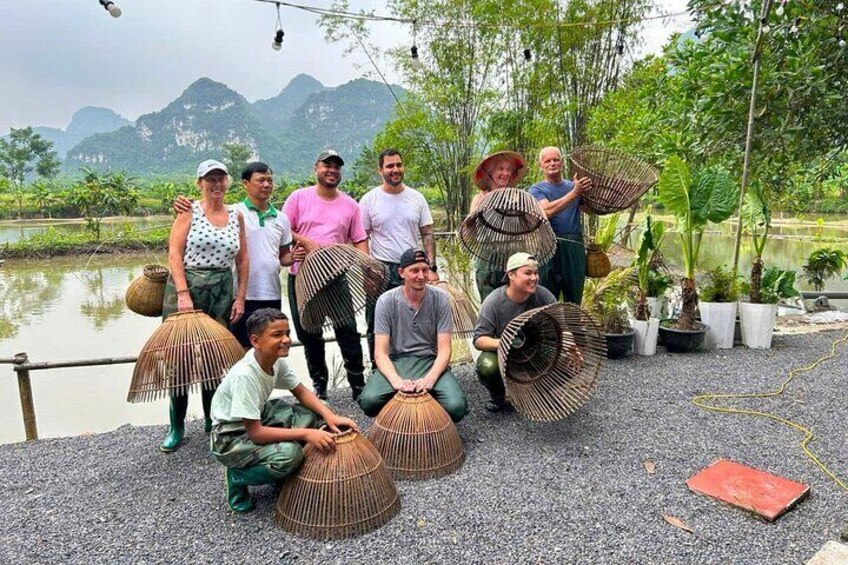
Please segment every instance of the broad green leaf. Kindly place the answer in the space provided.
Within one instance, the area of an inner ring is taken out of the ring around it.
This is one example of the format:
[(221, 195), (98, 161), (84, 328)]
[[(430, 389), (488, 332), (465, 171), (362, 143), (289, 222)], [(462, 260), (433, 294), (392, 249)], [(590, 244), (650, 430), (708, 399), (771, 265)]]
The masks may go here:
[(665, 167), (659, 178), (658, 187), (660, 200), (667, 210), (679, 218), (684, 218), (690, 214), (689, 192), (691, 181), (689, 166), (679, 156), (671, 156), (666, 162)]
[(715, 166), (702, 169), (695, 179), (691, 192), (698, 195), (689, 197), (693, 200), (693, 213), (695, 209), (694, 202), (697, 198), (700, 204), (701, 198), (707, 198), (704, 207), (698, 209), (698, 217), (716, 223), (722, 222), (730, 217), (737, 210), (739, 195), (739, 187), (727, 170), (722, 167)]

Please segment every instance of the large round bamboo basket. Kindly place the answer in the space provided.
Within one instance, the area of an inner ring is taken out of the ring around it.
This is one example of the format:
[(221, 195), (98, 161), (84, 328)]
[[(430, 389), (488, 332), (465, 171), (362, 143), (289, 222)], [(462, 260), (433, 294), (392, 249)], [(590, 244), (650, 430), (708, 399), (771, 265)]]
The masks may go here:
[(450, 303), (453, 323), (453, 335), (467, 338), (472, 336), (475, 327), (478, 314), (477, 308), (464, 292), (445, 281), (440, 280), (434, 283), (437, 288), (443, 291), (448, 295)]
[(399, 391), (383, 408), (376, 418), (367, 436), (383, 456), (386, 466), (396, 480), (421, 480), (441, 477), (456, 471), (465, 460), (463, 445), (456, 427), (443, 407), (427, 392), (411, 393)]
[(658, 181), (659, 174), (656, 168), (633, 157), (615, 150), (593, 146), (582, 146), (574, 149), (570, 155), (572, 175), (576, 174), (579, 178), (587, 177), (592, 180), (593, 186), (581, 194), (581, 203), (598, 216), (621, 211), (629, 208), (652, 186)]
[(200, 310), (173, 313), (156, 329), (143, 348), (134, 369), (127, 400), (131, 402), (140, 402), (153, 400), (170, 395), (185, 395), (191, 390), (203, 389), (214, 390), (229, 369), (245, 355), (244, 349), (227, 329)]
[(376, 297), (381, 294), (387, 284), (387, 275), (385, 265), (348, 244), (333, 244), (318, 249), (308, 254), (301, 265), (295, 278), (297, 305), (302, 326), (310, 331), (320, 331), (325, 326), (340, 326), (355, 318), (356, 313), (364, 308), (368, 297)]
[(379, 452), (369, 440), (354, 430), (346, 430), (335, 436), (336, 450), (327, 454), (308, 444), (304, 449), (304, 462), (296, 474), (284, 483), (276, 505), (276, 522), (285, 530), (297, 535), (324, 540), (349, 538), (367, 533), (387, 523), (400, 510), (400, 499), (396, 488)]
[(506, 327), (500, 339), (498, 359), (508, 396), (517, 412), (531, 420), (550, 421), (563, 419), (574, 412), (587, 401), (594, 389), (599, 372), (606, 355), (606, 340), (587, 312), (572, 303), (557, 303), (531, 310), (516, 317)]
[(526, 252), (534, 255), (540, 264), (545, 263), (553, 257), (556, 247), (556, 238), (548, 220), (535, 198), (528, 193), (517, 189), (505, 188), (491, 191), (481, 199), (480, 204), (462, 223), (459, 233), (462, 244), (475, 256), (495, 267), (503, 270), (510, 255), (519, 252)]
[(143, 316), (156, 317), (161, 316), (166, 282), (170, 271), (162, 265), (152, 264), (144, 266), (142, 275), (133, 280), (126, 291), (125, 302), (130, 310)]

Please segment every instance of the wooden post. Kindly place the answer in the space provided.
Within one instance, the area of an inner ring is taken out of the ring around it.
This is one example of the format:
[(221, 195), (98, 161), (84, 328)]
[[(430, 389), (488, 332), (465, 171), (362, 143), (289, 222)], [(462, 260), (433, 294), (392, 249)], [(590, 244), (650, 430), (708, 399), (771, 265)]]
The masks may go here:
[(26, 353), (15, 354), (15, 369), (17, 377), (22, 413), (25, 429), (26, 441), (38, 440), (38, 435), (29, 370), (21, 367), (21, 365), (28, 365), (28, 357)]

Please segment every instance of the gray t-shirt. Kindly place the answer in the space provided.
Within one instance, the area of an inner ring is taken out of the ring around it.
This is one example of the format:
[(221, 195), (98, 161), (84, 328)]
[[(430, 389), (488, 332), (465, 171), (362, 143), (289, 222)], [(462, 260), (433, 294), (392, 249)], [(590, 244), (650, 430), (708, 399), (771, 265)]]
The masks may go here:
[(416, 312), (403, 295), (403, 287), (398, 287), (382, 294), (376, 303), (375, 320), (375, 334), (390, 335), (390, 356), (409, 355), (424, 357), (437, 355), (437, 341), (439, 333), (450, 333), (454, 330), (449, 298), (444, 291), (428, 285), (425, 288), (425, 295), (420, 307)]
[(535, 293), (528, 298), (524, 303), (516, 303), (509, 298), (506, 291), (508, 287), (500, 287), (489, 294), (482, 304), (473, 335), (473, 339), (483, 336), (499, 339), (509, 322), (519, 315), (529, 310), (555, 303), (556, 299), (550, 291), (539, 284)]

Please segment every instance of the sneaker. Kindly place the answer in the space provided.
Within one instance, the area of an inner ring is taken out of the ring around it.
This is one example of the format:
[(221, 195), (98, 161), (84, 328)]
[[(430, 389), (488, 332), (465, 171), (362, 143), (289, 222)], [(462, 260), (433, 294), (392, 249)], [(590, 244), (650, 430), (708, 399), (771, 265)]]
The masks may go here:
[(316, 396), (321, 400), (327, 400), (327, 384), (320, 382), (314, 382), (313, 385)]
[(486, 402), (485, 407), (486, 410), (491, 413), (497, 413), (507, 409), (509, 405), (505, 398), (493, 398)]

